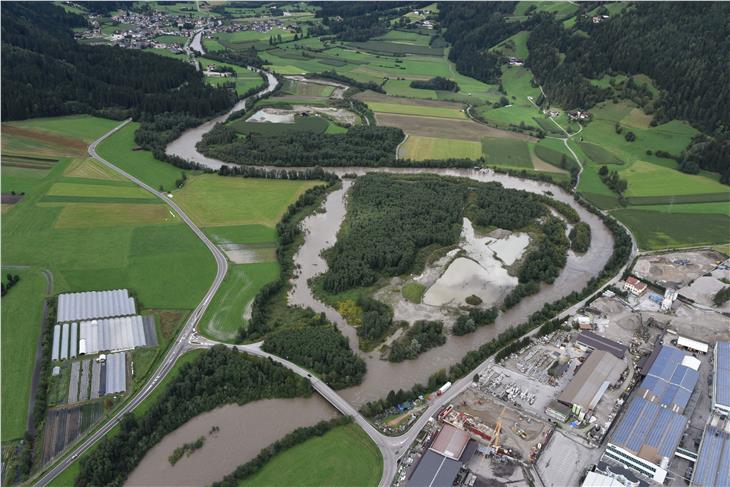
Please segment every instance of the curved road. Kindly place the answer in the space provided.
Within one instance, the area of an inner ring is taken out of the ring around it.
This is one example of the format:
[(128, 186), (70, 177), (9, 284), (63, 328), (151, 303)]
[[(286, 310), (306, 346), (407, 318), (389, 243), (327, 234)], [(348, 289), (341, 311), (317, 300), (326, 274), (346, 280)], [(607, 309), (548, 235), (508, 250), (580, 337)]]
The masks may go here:
[(201, 301), (188, 318), (175, 342), (170, 348), (159, 366), (145, 386), (122, 407), (117, 412), (114, 416), (73, 449), (63, 459), (47, 472), (37, 481), (36, 485), (45, 486), (73, 462), (77, 457), (88, 449), (110, 431), (124, 415), (130, 412), (146, 398), (147, 398), (158, 384), (160, 379), (170, 371), (176, 360), (188, 347), (188, 340), (207, 308), (211, 300), (220, 286), (228, 270), (228, 264), (224, 255), (193, 222), (172, 199), (101, 157), (96, 151), (97, 145), (126, 125), (131, 120), (127, 120), (92, 143), (88, 149), (89, 155), (101, 163), (110, 168), (159, 198), (175, 211), (212, 253), (216, 261), (217, 269), (215, 279)]
[[(159, 198), (176, 212), (213, 254), (217, 265), (217, 272), (214, 281), (202, 300), (189, 317), (179, 335), (159, 366), (146, 385), (121, 408), (112, 418), (73, 449), (37, 481), (36, 485), (46, 485), (112, 429), (119, 420), (142, 402), (157, 386), (160, 379), (168, 373), (180, 355), (191, 348), (209, 348), (220, 343), (197, 336), (195, 329), (227, 273), (228, 264), (224, 255), (193, 222), (172, 199), (102, 158), (96, 151), (97, 145), (127, 124), (127, 120), (94, 142), (89, 147), (89, 155)], [(310, 381), (316, 391), (342, 413), (353, 417), (355, 421), (370, 437), (378, 447), (383, 457), (384, 465), (380, 486), (388, 487), (396, 475), (398, 461), (415, 439), (430, 417), (468, 387), (474, 374), (483, 372), (492, 364), (492, 358), (487, 359), (463, 378), (455, 382), (445, 394), (435, 398), (426, 410), (405, 434), (397, 437), (389, 437), (379, 432), (348, 402), (323, 382), (301, 367), (287, 360), (263, 351), (260, 343), (235, 346), (229, 344), (225, 345), (255, 356), (270, 358)], [(560, 314), (562, 318), (578, 309), (588, 298)], [(636, 255), (636, 246), (632, 239), (632, 254), (628, 262)], [(611, 282), (618, 280), (623, 272), (619, 272)]]

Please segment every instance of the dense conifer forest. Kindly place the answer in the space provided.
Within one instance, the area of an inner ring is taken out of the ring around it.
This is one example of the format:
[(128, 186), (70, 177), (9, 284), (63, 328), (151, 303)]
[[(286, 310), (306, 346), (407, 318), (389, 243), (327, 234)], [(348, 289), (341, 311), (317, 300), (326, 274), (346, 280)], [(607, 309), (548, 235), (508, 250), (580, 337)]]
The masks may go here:
[(87, 25), (83, 17), (65, 12), (61, 7), (45, 2), (8, 2), (3, 5), (2, 34), (2, 119), (10, 120), (81, 113), (95, 113), (121, 119), (128, 116), (141, 117), (162, 114), (176, 114), (199, 119), (208, 117), (231, 106), (236, 97), (231, 90), (207, 86), (192, 65), (142, 51), (106, 46), (87, 46), (76, 43), (70, 28)]

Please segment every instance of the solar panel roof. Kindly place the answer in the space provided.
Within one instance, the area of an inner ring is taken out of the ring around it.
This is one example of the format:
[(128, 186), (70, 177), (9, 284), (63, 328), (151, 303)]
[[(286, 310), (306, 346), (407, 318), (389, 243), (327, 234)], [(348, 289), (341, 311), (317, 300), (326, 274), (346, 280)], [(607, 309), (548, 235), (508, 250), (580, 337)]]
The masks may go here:
[(700, 449), (692, 480), (692, 484), (700, 487), (716, 487), (720, 486), (725, 487), (730, 485), (730, 435), (711, 425), (708, 425), (705, 431)]
[[(659, 405), (639, 396), (635, 396), (631, 401), (625, 414), (611, 437), (611, 443), (636, 453), (644, 446), (654, 447), (660, 457), (672, 457), (678, 445), (687, 422), (687, 418), (669, 409), (664, 408)], [(657, 459), (647, 458), (651, 461), (657, 461)]]
[(681, 364), (686, 353), (676, 348), (663, 345), (640, 388), (649, 391), (659, 403), (668, 407), (675, 406), (682, 410), (686, 407), (699, 377), (698, 371)]
[(717, 342), (716, 347), (715, 365), (716, 369), (715, 382), (714, 388), (715, 392), (714, 402), (730, 407), (730, 342)]

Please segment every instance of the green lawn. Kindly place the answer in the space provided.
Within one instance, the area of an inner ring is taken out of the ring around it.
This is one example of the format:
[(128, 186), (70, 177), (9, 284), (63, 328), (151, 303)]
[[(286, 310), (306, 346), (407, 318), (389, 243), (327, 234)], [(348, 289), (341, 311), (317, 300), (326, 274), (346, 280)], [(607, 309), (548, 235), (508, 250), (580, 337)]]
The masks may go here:
[(202, 226), (220, 226), (243, 224), (259, 224), (272, 227), (276, 225), (289, 204), (293, 203), (307, 189), (321, 183), (314, 181), (281, 180), (223, 177), (212, 174), (206, 174), (191, 177), (183, 189), (176, 192), (175, 198), (178, 203), (195, 222)]
[(528, 143), (524, 140), (505, 138), (498, 138), (486, 137), (482, 139), (483, 149), (487, 163), (493, 165), (533, 168)]
[(337, 427), (320, 437), (312, 438), (296, 446), (277, 455), (258, 472), (238, 484), (243, 487), (272, 486), (342, 486), (346, 485), (369, 486), (377, 485), (382, 474), (382, 458), (376, 446), (362, 430), (355, 424)]
[[(2, 441), (22, 438), (26, 428), (29, 398), (34, 367), (36, 350), (39, 338), (43, 313), (43, 300), (46, 295), (46, 280), (38, 269), (18, 270), (3, 269), (3, 282), (6, 282), (5, 275), (6, 271), (20, 276), (20, 280), (2, 299), (2, 348), (2, 391), (1, 395), (2, 407), (1, 415)], [(10, 263), (3, 255), (4, 261)]]
[(418, 136), (411, 135), (401, 147), (399, 156), (403, 158), (415, 160), (438, 159), (458, 158), (477, 159), (482, 156), (482, 148), (480, 142), (476, 141)]
[(137, 146), (134, 141), (134, 133), (140, 125), (132, 121), (123, 128), (108, 138), (97, 147), (98, 154), (156, 189), (162, 185), (167, 191), (175, 187), (175, 181), (181, 177), (181, 170), (169, 164), (156, 160), (150, 151), (134, 150)]
[(234, 339), (239, 328), (245, 325), (244, 312), (255, 296), (264, 285), (277, 279), (279, 274), (279, 265), (275, 262), (260, 262), (258, 263), (234, 265), (229, 267), (228, 273), (221, 287), (215, 296), (201, 322), (201, 332), (205, 335), (218, 340), (227, 341)]
[(425, 286), (419, 283), (415, 282), (409, 282), (403, 286), (402, 290), (402, 294), (405, 299), (411, 302), (416, 304), (421, 303), (424, 294), (426, 290)]

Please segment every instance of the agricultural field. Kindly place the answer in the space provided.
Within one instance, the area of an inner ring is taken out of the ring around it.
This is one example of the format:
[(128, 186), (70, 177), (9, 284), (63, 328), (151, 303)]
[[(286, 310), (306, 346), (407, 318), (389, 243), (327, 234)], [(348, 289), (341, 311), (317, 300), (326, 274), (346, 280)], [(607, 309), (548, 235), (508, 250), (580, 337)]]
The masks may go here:
[(382, 458), (377, 448), (370, 438), (355, 424), (337, 427), (320, 437), (315, 437), (277, 455), (259, 471), (238, 485), (248, 487), (283, 485), (316, 486), (324, 485), (349, 485), (357, 478), (357, 485), (368, 486), (377, 486), (382, 474)]
[(527, 43), (530, 33), (529, 31), (520, 31), (520, 32), (512, 36), (490, 49), (494, 51), (500, 50), (503, 55), (517, 58), (523, 60), (528, 57)]
[(325, 85), (321, 84), (304, 82), (287, 78), (282, 82), (281, 93), (290, 95), (306, 97), (319, 97), (326, 98), (333, 94), (335, 87), (333, 86)]
[[(2, 442), (22, 438), (26, 428), (31, 385), (35, 362), (36, 349), (40, 335), (43, 315), (43, 301), (46, 295), (47, 287), (46, 280), (39, 269), (14, 269), (2, 268), (3, 272), (11, 272), (19, 276), (20, 280), (2, 299), (2, 344), (1, 348), (2, 360), (2, 389), (1, 394)], [(4, 255), (4, 264), (10, 264)]]
[(465, 119), (466, 115), (462, 109), (449, 107), (423, 106), (416, 104), (391, 103), (377, 102), (368, 102), (368, 106), (376, 113), (387, 113), (428, 117), (460, 119)]
[(162, 36), (154, 37), (154, 41), (165, 44), (177, 44), (181, 46), (186, 44), (188, 42), (189, 38), (185, 36), (179, 35), (160, 35)]
[(274, 227), (278, 222), (289, 204), (293, 203), (305, 190), (320, 183), (316, 181), (293, 181), (224, 177), (208, 174), (191, 177), (183, 189), (176, 192), (175, 198), (178, 203), (199, 226), (206, 227), (259, 224)]
[(398, 157), (408, 159), (416, 160), (457, 158), (478, 159), (482, 156), (482, 148), (480, 143), (476, 141), (418, 136), (409, 136), (400, 147)]
[(533, 168), (533, 165), (528, 142), (516, 139), (490, 138), (485, 137), (482, 141), (482, 144), (486, 162), (491, 165), (505, 166), (509, 166), (517, 168)]
[(614, 210), (611, 214), (627, 225), (636, 238), (639, 248), (649, 250), (701, 246), (728, 242), (728, 228), (730, 228), (730, 217), (726, 214), (707, 213), (701, 210), (697, 213), (670, 213), (645, 210), (641, 207), (632, 207), (626, 209)]
[(176, 200), (186, 212), (224, 252), (232, 263), (224, 281), (203, 318), (201, 328), (203, 333), (218, 340), (229, 341), (234, 339), (239, 328), (245, 325), (252, 300), (261, 288), (278, 277), (279, 269), (275, 254), (276, 244), (275, 226), (288, 206), (310, 187), (317, 185), (318, 181), (293, 181), (223, 177), (215, 175), (198, 175), (190, 178), (184, 188), (176, 192)]
[[(145, 307), (186, 309), (199, 300), (214, 275), (213, 261), (204, 247), (182, 223), (161, 204), (130, 183), (109, 175), (63, 156), (59, 161), (12, 210), (3, 215), (4, 262), (48, 268), (53, 273), (55, 292), (124, 288), (132, 289)], [(86, 117), (86, 132), (80, 131), (79, 143), (94, 139), (107, 130), (111, 121)], [(106, 155), (110, 160), (124, 164), (134, 174), (136, 169), (124, 151), (110, 150)], [(200, 277), (197, 281), (187, 282), (190, 271)], [(152, 155), (141, 151), (130, 151), (134, 156)], [(114, 144), (121, 131), (107, 142)], [(43, 133), (38, 131), (37, 138), (42, 141)], [(158, 277), (154, 280), (149, 279), (150, 273)]]
[(97, 146), (97, 151), (101, 157), (113, 162), (122, 169), (137, 177), (147, 184), (155, 188), (163, 187), (169, 191), (175, 187), (175, 181), (181, 177), (180, 169), (155, 159), (150, 151), (134, 150), (138, 148), (134, 140), (134, 133), (140, 125), (136, 122), (131, 122)]

